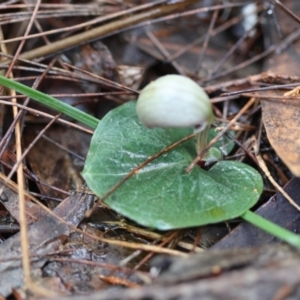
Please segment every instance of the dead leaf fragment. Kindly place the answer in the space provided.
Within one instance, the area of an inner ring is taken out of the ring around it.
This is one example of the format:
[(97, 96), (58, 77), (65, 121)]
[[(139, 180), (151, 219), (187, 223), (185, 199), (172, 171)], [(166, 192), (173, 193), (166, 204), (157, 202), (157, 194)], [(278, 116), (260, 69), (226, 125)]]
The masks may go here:
[[(281, 159), (295, 176), (300, 177), (300, 102), (297, 98), (290, 100), (285, 99), (284, 94), (288, 91), (284, 90), (268, 92), (269, 99), (260, 99), (262, 106), (262, 118), (270, 143), (278, 155)], [(297, 41), (291, 44), (279, 54), (275, 53), (264, 63), (264, 70), (272, 71), (276, 74), (284, 73), (290, 75), (300, 75), (299, 68), (300, 55), (299, 48), (300, 42), (298, 37)], [(299, 24), (292, 25), (283, 21), (287, 20), (282, 11), (279, 11), (282, 29), (284, 34), (292, 36), (296, 32), (296, 28), (299, 28)], [(289, 1), (285, 4), (297, 15), (299, 15), (300, 9), (299, 2)], [(265, 28), (267, 34), (276, 38), (276, 29), (270, 26)], [(272, 96), (280, 96), (283, 100), (272, 99)], [(293, 89), (292, 94), (293, 96), (295, 91)]]
[(270, 95), (270, 99), (261, 101), (263, 122), (266, 129), (267, 135), (270, 142), (277, 154), (287, 166), (294, 175), (298, 177), (300, 176), (300, 100), (292, 100), (278, 101), (278, 99), (272, 99), (272, 96), (281, 96), (284, 100), (283, 92), (277, 91), (272, 91), (267, 94)]

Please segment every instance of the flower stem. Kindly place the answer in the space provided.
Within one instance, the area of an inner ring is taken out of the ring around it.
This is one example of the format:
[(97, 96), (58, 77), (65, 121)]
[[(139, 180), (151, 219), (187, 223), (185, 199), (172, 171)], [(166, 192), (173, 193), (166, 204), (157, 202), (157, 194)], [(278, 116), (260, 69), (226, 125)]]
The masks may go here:
[[(196, 142), (196, 149), (197, 155), (201, 153), (205, 148), (207, 145), (208, 135), (210, 127), (210, 125), (206, 125), (204, 129), (196, 134), (195, 138)], [(195, 131), (197, 130), (196, 128)]]
[(259, 215), (254, 213), (251, 211), (247, 211), (240, 217), (252, 224), (280, 239), (293, 246), (300, 247), (300, 236), (290, 231), (285, 229), (274, 223), (264, 218)]

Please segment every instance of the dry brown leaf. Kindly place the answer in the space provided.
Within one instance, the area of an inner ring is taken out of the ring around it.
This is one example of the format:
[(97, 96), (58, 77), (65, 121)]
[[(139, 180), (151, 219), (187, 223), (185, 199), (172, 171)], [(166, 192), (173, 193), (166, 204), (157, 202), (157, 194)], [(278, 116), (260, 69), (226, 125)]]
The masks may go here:
[[(42, 138), (36, 143), (27, 156), (27, 161), (31, 169), (41, 182), (45, 182), (56, 187), (66, 191), (79, 188), (84, 184), (79, 174), (79, 170), (83, 167), (83, 161), (76, 159), (78, 167), (77, 169), (75, 165), (73, 156), (66, 151), (60, 148), (52, 142)], [(47, 130), (46, 135), (60, 145), (84, 157), (86, 155), (88, 148), (90, 136), (79, 131), (59, 126), (53, 126)], [(24, 135), (25, 145), (29, 146), (32, 141), (43, 127), (36, 124), (28, 124)], [(38, 183), (41, 193), (51, 197), (64, 198), (65, 194), (52, 189), (47, 186)], [(53, 207), (57, 204), (54, 202)]]
[[(270, 99), (261, 99), (263, 123), (266, 129), (267, 135), (270, 142), (277, 154), (287, 166), (295, 176), (300, 176), (300, 101), (296, 99), (294, 100), (285, 100), (283, 95), (285, 91), (271, 91), (267, 93)], [(294, 68), (295, 62), (300, 60), (300, 55), (294, 51), (290, 51), (276, 57), (277, 66), (271, 68), (272, 71), (279, 73), (285, 73), (293, 75), (299, 75), (300, 71)], [(282, 100), (273, 98), (271, 96), (282, 97)], [(289, 71), (285, 72), (284, 68), (289, 68)]]
[[(300, 177), (300, 103), (299, 99), (289, 100), (284, 99), (284, 95), (287, 90), (279, 90), (268, 92), (269, 99), (260, 99), (262, 106), (262, 118), (270, 143), (278, 155), (296, 177)], [(300, 75), (299, 67), (300, 55), (299, 49), (300, 43), (299, 39), (281, 53), (272, 55), (266, 62), (264, 68), (278, 74)], [(283, 22), (282, 27), (286, 34), (291, 34), (295, 29), (295, 27), (290, 25), (288, 26)], [(299, 16), (300, 6), (298, 2), (292, 3), (294, 7), (290, 7), (295, 14)], [(282, 16), (279, 20), (287, 20), (291, 21), (290, 19)], [(282, 97), (282, 100), (272, 98), (272, 96)], [(296, 28), (300, 28), (298, 23)], [(273, 30), (271, 27), (270, 32)]]

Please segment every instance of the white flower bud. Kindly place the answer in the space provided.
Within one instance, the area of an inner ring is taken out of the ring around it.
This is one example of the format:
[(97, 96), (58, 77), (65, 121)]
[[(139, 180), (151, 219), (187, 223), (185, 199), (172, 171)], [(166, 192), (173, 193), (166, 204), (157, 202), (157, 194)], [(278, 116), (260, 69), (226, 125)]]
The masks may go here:
[(214, 117), (211, 104), (207, 95), (201, 87), (197, 85), (194, 81), (186, 77), (179, 75), (166, 75), (152, 82), (143, 89), (139, 96), (137, 103), (137, 114), (140, 120), (145, 126), (150, 127), (194, 127), (197, 132), (202, 131), (205, 127), (213, 122)]

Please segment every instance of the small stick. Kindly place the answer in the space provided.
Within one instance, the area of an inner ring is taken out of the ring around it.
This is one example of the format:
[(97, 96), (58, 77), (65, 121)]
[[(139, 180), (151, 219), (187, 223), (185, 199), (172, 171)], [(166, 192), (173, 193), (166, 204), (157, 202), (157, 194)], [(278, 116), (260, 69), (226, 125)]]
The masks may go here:
[(287, 199), (289, 203), (293, 206), (299, 211), (300, 211), (300, 207), (279, 185), (272, 176), (269, 171), (265, 162), (259, 153), (259, 149), (257, 141), (255, 137), (254, 136), (252, 137), (253, 143), (253, 147), (256, 158), (259, 166), (269, 180), (278, 191)]
[[(195, 137), (195, 133), (193, 133), (170, 145), (165, 148), (159, 152), (152, 156), (148, 157), (148, 159), (143, 162), (137, 166), (137, 167), (132, 170), (121, 180), (110, 189), (104, 196), (100, 198), (100, 199), (102, 203), (106, 199), (113, 193), (126, 181), (131, 177), (136, 174), (138, 173), (138, 171), (157, 158), (162, 155), (168, 152), (182, 143), (194, 137)], [(86, 216), (90, 216), (97, 208), (99, 206), (95, 205), (86, 213)]]

